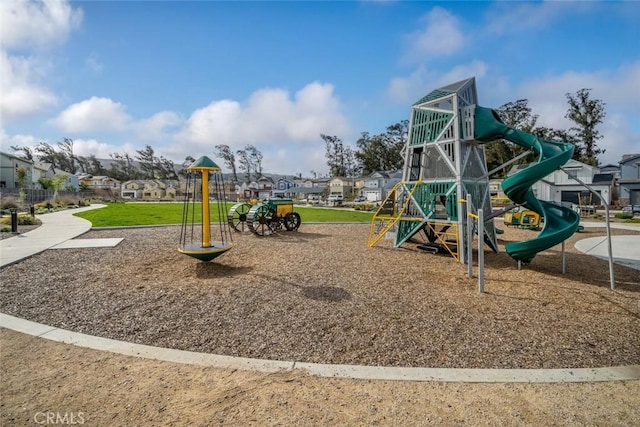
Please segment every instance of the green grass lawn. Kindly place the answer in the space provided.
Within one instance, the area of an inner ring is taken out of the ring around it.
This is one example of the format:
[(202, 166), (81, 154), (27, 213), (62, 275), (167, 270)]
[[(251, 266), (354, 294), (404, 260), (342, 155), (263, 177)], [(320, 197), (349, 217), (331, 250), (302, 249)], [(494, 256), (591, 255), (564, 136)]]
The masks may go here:
[[(109, 204), (104, 208), (92, 210), (75, 214), (77, 216), (89, 220), (94, 228), (105, 227), (152, 225), (181, 224), (183, 215), (183, 203), (119, 203), (117, 204)], [(373, 217), (373, 212), (364, 212), (345, 209), (336, 209), (309, 207), (301, 207), (295, 206), (294, 211), (300, 214), (302, 223), (327, 222), (369, 223)], [(210, 203), (211, 222), (217, 222), (220, 215), (225, 222), (228, 210), (234, 203), (220, 204)], [(196, 205), (193, 222), (201, 222), (200, 206)], [(189, 214), (189, 222), (193, 221), (191, 208)]]

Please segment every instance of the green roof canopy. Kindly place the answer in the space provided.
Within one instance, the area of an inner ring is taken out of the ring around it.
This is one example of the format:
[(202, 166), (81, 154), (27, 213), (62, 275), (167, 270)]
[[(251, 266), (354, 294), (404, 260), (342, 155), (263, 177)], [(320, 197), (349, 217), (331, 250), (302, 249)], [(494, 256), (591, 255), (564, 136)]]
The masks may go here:
[(221, 171), (221, 168), (213, 161), (209, 157), (205, 156), (202, 156), (187, 168), (191, 171), (196, 170), (208, 170)]

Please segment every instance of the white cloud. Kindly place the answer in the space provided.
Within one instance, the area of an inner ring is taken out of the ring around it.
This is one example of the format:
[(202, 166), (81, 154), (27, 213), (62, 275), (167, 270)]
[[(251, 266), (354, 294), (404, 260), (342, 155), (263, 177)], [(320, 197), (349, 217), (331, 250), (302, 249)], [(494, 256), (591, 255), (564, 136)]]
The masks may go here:
[(299, 172), (306, 174), (312, 169), (322, 171), (326, 170), (325, 148), (320, 134), (337, 135), (347, 143), (351, 130), (347, 120), (341, 111), (341, 104), (334, 92), (334, 85), (312, 82), (293, 94), (286, 90), (278, 88), (266, 88), (254, 92), (244, 104), (233, 100), (219, 100), (194, 111), (186, 121), (182, 129), (173, 136), (174, 143), (164, 150), (166, 158), (183, 159), (188, 155), (194, 156), (215, 153), (215, 145), (223, 144), (230, 146), (233, 151), (244, 148), (248, 144), (254, 145), (263, 155), (263, 167), (266, 172), (294, 173)]
[(40, 140), (33, 136), (29, 135), (20, 134), (9, 136), (3, 127), (0, 131), (0, 146), (2, 151), (10, 153), (13, 151), (9, 148), (12, 146), (27, 147), (35, 147)]
[(212, 152), (214, 146), (220, 144), (228, 145), (234, 150), (242, 148), (248, 144), (252, 144), (265, 154), (265, 166), (270, 160), (265, 147), (278, 148), (321, 142), (320, 133), (343, 136), (351, 132), (348, 123), (340, 110), (340, 103), (335, 95), (333, 85), (313, 82), (296, 92), (293, 97), (287, 90), (270, 88), (256, 91), (250, 97), (246, 105), (230, 100), (215, 101), (203, 108), (194, 111), (186, 122), (184, 127), (175, 137), (176, 143), (171, 149), (179, 158), (178, 153), (189, 154), (188, 150), (205, 149)]
[(573, 14), (587, 12), (596, 7), (595, 2), (580, 2), (545, 1), (541, 2), (496, 2), (486, 11), (487, 21), (486, 28), (489, 33), (500, 34), (535, 30), (539, 30), (555, 24), (555, 22), (567, 14)]
[(49, 0), (40, 1), (6, 0), (0, 3), (0, 15), (1, 19), (0, 32), (0, 90), (2, 94), (0, 101), (0, 112), (4, 125), (25, 117), (40, 113), (56, 105), (57, 97), (44, 83), (51, 68), (50, 64), (38, 55), (12, 54), (13, 49), (21, 49), (25, 52), (31, 52), (36, 48), (41, 49), (65, 42), (71, 31), (79, 26), (82, 20), (82, 11), (71, 7), (67, 1)]
[(423, 63), (430, 58), (449, 55), (456, 52), (464, 46), (465, 38), (461, 28), (461, 24), (457, 17), (441, 7), (434, 7), (430, 12), (421, 19), (425, 27), (406, 36), (406, 47), (403, 57), (404, 61), (411, 63)]
[(2, 23), (0, 31), (0, 46), (4, 49), (11, 49), (36, 46), (44, 47), (65, 42), (70, 32), (81, 24), (83, 16), (82, 10), (78, 8), (72, 8), (68, 1), (52, 0), (35, 1), (27, 0), (3, 0), (0, 4), (0, 16), (2, 16)]
[(469, 63), (457, 65), (447, 72), (443, 74), (433, 70), (429, 70), (424, 66), (418, 66), (412, 73), (405, 77), (396, 77), (390, 80), (386, 90), (386, 97), (393, 102), (398, 103), (412, 103), (418, 100), (430, 91), (442, 86), (471, 77), (481, 78), (485, 76), (489, 66), (483, 61), (475, 60)]
[(564, 117), (568, 107), (565, 93), (573, 93), (584, 88), (591, 89), (590, 98), (604, 101), (606, 116), (599, 129), (604, 138), (597, 143), (600, 148), (606, 149), (605, 155), (600, 156), (601, 163), (618, 163), (623, 153), (640, 152), (640, 104), (637, 100), (638, 88), (640, 88), (640, 63), (635, 63), (612, 70), (603, 70), (591, 73), (568, 72), (552, 77), (527, 81), (514, 91), (513, 100), (520, 98), (527, 98), (534, 113), (539, 115), (538, 125), (563, 129), (569, 128), (574, 124)]
[(174, 131), (175, 133), (176, 128), (183, 124), (184, 122), (183, 118), (177, 113), (170, 111), (162, 111), (146, 119), (141, 120), (135, 123), (134, 128), (139, 139), (143, 141), (166, 140), (169, 136), (169, 132)]
[(135, 157), (136, 153), (136, 149), (141, 149), (144, 147), (135, 146), (129, 143), (126, 143), (118, 145), (101, 142), (95, 139), (74, 139), (74, 153), (79, 156), (87, 157), (93, 154), (99, 159), (110, 159), (110, 154), (116, 153), (116, 152), (121, 154), (128, 153), (131, 157)]
[(130, 121), (130, 117), (126, 114), (126, 109), (122, 104), (115, 102), (108, 98), (92, 97), (89, 99), (73, 104), (60, 113), (56, 118), (48, 122), (66, 132), (118, 131), (125, 129)]
[(33, 58), (15, 57), (10, 57), (4, 51), (0, 51), (0, 90), (3, 94), (0, 98), (0, 114), (4, 125), (24, 117), (44, 111), (58, 103), (55, 94), (41, 84), (42, 77), (40, 72), (48, 68), (47, 64)]

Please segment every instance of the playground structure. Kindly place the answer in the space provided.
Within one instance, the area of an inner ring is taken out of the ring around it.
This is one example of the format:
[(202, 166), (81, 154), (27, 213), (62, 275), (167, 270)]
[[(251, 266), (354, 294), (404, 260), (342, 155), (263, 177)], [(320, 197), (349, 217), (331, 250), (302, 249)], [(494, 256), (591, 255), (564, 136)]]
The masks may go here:
[[(412, 105), (402, 181), (396, 185), (373, 217), (369, 235), (369, 246), (374, 246), (383, 236), (393, 236), (396, 248), (422, 232), (429, 242), (424, 245), (445, 250), (461, 263), (468, 262), (473, 234), (465, 232), (468, 225), (483, 237), (479, 239), (496, 252), (498, 249), (493, 218), (519, 205), (545, 221), (543, 227), (534, 239), (506, 244), (505, 250), (515, 261), (530, 262), (536, 254), (568, 239), (578, 229), (579, 215), (571, 209), (549, 202), (537, 200), (531, 188), (534, 183), (562, 166), (572, 157), (573, 144), (541, 140), (533, 135), (509, 127), (503, 123), (495, 111), (478, 105), (475, 77), (434, 90)], [(513, 159), (492, 171), (487, 171), (484, 144), (498, 139), (504, 139), (533, 151), (538, 155), (538, 162), (503, 180), (502, 188), (507, 197), (515, 203), (498, 212), (493, 212), (489, 187), (489, 176), (517, 159)]]
[[(209, 201), (211, 196), (218, 201), (224, 200), (223, 193), (224, 185), (220, 167), (208, 157), (202, 156), (188, 167), (186, 194), (184, 203), (180, 239), (179, 252), (202, 261), (210, 261), (226, 252), (233, 247), (230, 230), (227, 222), (222, 221), (224, 204), (220, 202), (216, 204), (218, 211), (216, 216), (220, 219), (212, 226), (210, 207)], [(199, 203), (201, 207), (200, 223), (197, 225), (196, 211)], [(214, 228), (216, 227), (218, 240), (212, 240)], [(210, 194), (210, 175), (212, 176), (213, 194)]]
[(507, 226), (512, 226), (518, 228), (526, 229), (539, 230), (540, 229), (541, 219), (540, 215), (530, 210), (526, 210), (517, 207), (507, 212), (504, 213), (504, 224)]
[(266, 236), (274, 233), (284, 227), (288, 231), (296, 231), (299, 227), (301, 223), (301, 217), (293, 208), (293, 200), (290, 198), (271, 198), (266, 202), (253, 205), (246, 203), (239, 203), (235, 205), (229, 210), (227, 218), (229, 226), (238, 232), (242, 232), (247, 230), (259, 236)]

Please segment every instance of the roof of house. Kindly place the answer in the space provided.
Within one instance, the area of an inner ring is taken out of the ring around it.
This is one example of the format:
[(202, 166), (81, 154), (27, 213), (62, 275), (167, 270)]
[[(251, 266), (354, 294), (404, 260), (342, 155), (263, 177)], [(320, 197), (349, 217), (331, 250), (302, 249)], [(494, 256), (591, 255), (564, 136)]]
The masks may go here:
[(620, 168), (619, 164), (608, 164), (600, 167), (601, 170), (606, 169), (613, 169), (620, 170)]
[(612, 183), (614, 179), (614, 175), (610, 173), (599, 173), (601, 174), (596, 174), (594, 175), (592, 180), (592, 184), (610, 184)]
[(619, 164), (623, 164), (637, 159), (640, 159), (640, 153), (635, 153), (637, 154), (627, 154), (623, 155), (622, 159), (619, 163)]

